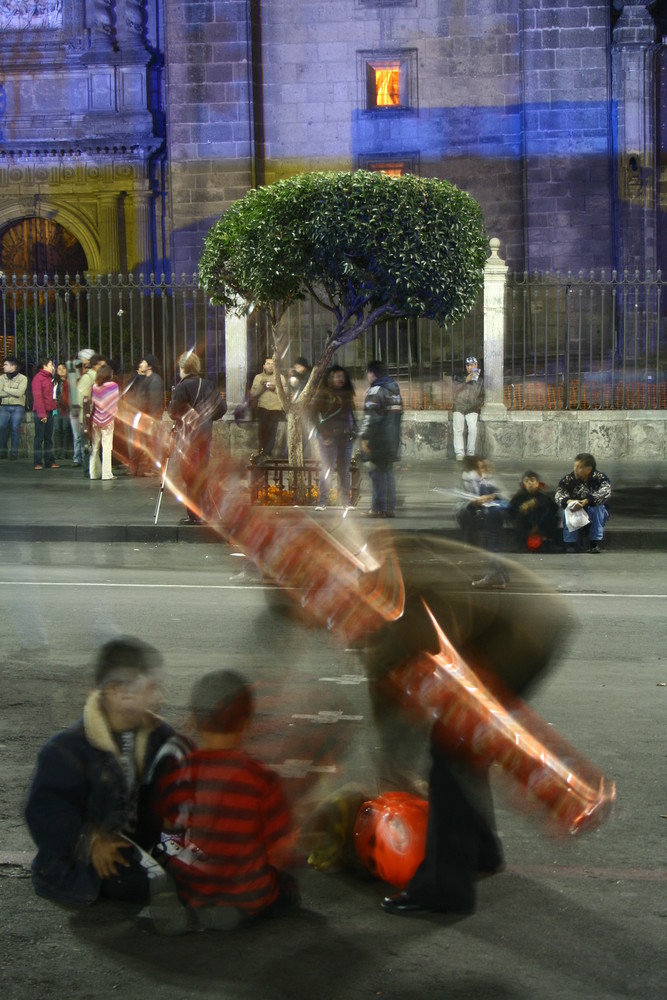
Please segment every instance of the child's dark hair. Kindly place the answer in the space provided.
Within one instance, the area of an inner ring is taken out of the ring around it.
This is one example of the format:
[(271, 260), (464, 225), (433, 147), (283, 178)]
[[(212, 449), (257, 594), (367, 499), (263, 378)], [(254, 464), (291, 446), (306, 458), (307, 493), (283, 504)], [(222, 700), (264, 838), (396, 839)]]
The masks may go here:
[(96, 687), (102, 687), (107, 677), (118, 669), (130, 670), (140, 674), (148, 675), (161, 667), (162, 663), (162, 656), (156, 648), (135, 637), (121, 636), (108, 641), (99, 650), (95, 667), (94, 676)]
[(238, 732), (252, 716), (254, 703), (251, 687), (244, 677), (234, 671), (218, 670), (204, 675), (194, 686), (190, 700), (190, 707), (195, 719), (197, 728), (204, 731), (227, 734)]

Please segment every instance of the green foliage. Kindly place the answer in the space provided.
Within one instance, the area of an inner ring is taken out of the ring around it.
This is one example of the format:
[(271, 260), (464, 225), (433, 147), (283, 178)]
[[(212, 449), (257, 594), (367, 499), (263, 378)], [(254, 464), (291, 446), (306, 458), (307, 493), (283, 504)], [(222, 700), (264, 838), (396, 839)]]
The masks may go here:
[(221, 216), (207, 235), (199, 270), (200, 281), (215, 302), (242, 313), (257, 305), (268, 310), (275, 325), (288, 305), (310, 291), (337, 319), (329, 341), (330, 353), (377, 321), (399, 316), (432, 318), (441, 324), (455, 321), (470, 309), (482, 284), (488, 243), (478, 202), (446, 181), (410, 176), (391, 178), (379, 173), (351, 172), (302, 174), (250, 192)]

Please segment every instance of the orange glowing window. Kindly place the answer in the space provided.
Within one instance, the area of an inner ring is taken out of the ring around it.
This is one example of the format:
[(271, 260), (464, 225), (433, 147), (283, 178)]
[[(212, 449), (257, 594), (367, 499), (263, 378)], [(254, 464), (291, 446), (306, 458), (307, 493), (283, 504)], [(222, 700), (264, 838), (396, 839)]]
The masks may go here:
[(399, 64), (394, 66), (381, 68), (375, 68), (375, 83), (376, 107), (392, 107), (399, 106), (400, 102), (399, 82), (400, 72)]

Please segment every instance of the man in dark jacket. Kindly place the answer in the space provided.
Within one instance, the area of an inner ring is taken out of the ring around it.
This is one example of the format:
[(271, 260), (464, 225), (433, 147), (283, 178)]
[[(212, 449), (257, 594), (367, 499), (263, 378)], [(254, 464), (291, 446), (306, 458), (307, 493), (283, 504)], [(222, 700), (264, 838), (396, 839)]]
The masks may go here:
[[(150, 711), (156, 695), (153, 673), (162, 662), (158, 650), (136, 638), (120, 638), (108, 641), (99, 652), (95, 672), (95, 689), (86, 702), (81, 720), (49, 740), (41, 750), (26, 807), (26, 820), (38, 850), (32, 866), (33, 885), (37, 894), (63, 903), (90, 904), (100, 896), (143, 902), (148, 896), (148, 877), (127, 837), (149, 850), (159, 838), (159, 822), (151, 810), (151, 791), (160, 763), (166, 764), (171, 752), (167, 742), (174, 734), (173, 729)], [(177, 742), (173, 743), (174, 756), (181, 754)]]
[(157, 475), (157, 469), (155, 461), (156, 449), (155, 437), (152, 432), (156, 424), (161, 422), (164, 411), (165, 397), (164, 384), (160, 371), (159, 361), (153, 354), (146, 354), (139, 364), (132, 389), (131, 402), (136, 408), (150, 417), (153, 421), (143, 433), (137, 428), (133, 433), (130, 460), (131, 469), (135, 475), (144, 476)]
[(203, 511), (212, 436), (212, 422), (225, 414), (226, 406), (214, 384), (200, 376), (200, 358), (192, 351), (188, 351), (179, 357), (179, 368), (181, 379), (173, 390), (168, 409), (169, 415), (178, 422), (181, 432), (179, 446), (179, 455), (181, 462), (181, 473), (186, 489), (185, 501), (187, 516), (181, 519), (181, 524), (203, 524)]
[(609, 478), (597, 469), (595, 457), (588, 453), (580, 453), (575, 456), (573, 470), (560, 480), (555, 496), (555, 502), (563, 511), (563, 538), (566, 552), (576, 552), (578, 540), (578, 529), (568, 525), (568, 512), (585, 511), (590, 521), (589, 540), (589, 551), (594, 554), (600, 553), (599, 543), (602, 541), (605, 525), (609, 515), (607, 504), (611, 495), (611, 484)]
[[(478, 360), (475, 356), (468, 356), (465, 362), (465, 373), (461, 375), (454, 375), (452, 382), (453, 404), (453, 439), (456, 461), (462, 461), (465, 455), (476, 455), (477, 424), (485, 395), (483, 377), (480, 372)], [(463, 439), (467, 430), (467, 440)]]
[(403, 404), (398, 385), (394, 378), (388, 375), (382, 362), (373, 359), (367, 366), (369, 386), (366, 393), (363, 418), (360, 431), (363, 459), (371, 464), (370, 474), (372, 490), (371, 517), (382, 518), (395, 516), (396, 494), (393, 464), (397, 461), (400, 447), (401, 425)]

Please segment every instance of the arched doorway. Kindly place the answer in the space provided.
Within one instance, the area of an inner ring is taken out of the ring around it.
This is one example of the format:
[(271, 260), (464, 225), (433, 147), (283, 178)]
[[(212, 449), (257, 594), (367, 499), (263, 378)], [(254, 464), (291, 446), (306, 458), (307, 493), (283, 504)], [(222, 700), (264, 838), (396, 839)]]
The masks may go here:
[(68, 273), (72, 279), (77, 273), (82, 274), (88, 269), (88, 263), (83, 249), (77, 239), (60, 224), (50, 219), (33, 217), (17, 221), (4, 228), (0, 233), (0, 268), (8, 278), (13, 275), (19, 277), (25, 274), (42, 276), (46, 274), (63, 276)]

